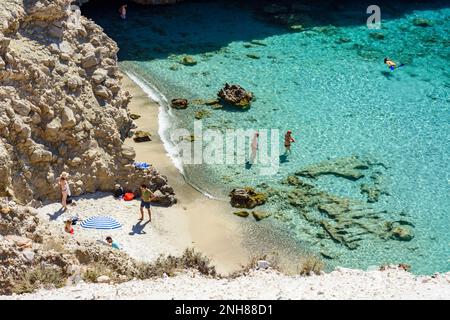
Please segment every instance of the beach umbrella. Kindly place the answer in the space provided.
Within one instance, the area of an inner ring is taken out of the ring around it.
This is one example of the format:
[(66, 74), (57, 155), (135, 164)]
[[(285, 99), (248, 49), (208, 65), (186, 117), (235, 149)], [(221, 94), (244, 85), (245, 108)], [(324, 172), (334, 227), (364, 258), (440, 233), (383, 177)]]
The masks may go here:
[(119, 228), (122, 226), (118, 221), (111, 217), (107, 216), (93, 216), (82, 221), (81, 223), (81, 227), (88, 229), (110, 230)]

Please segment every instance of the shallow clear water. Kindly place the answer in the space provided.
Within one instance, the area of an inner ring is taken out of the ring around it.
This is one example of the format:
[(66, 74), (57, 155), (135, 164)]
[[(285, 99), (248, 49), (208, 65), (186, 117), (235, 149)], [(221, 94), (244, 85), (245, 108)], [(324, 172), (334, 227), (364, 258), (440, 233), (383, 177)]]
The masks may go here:
[[(345, 14), (353, 19), (355, 14), (362, 14), (360, 23), (342, 23), (335, 27), (320, 23), (307, 31), (295, 33), (257, 18), (248, 9), (236, 10), (235, 6), (217, 1), (213, 3), (188, 3), (175, 6), (151, 8), (131, 7), (127, 21), (117, 20), (115, 10), (101, 14), (93, 8), (86, 7), (86, 13), (102, 26), (121, 48), (119, 55), (123, 69), (152, 84), (167, 98), (213, 99), (225, 82), (239, 84), (255, 94), (256, 98), (248, 112), (235, 112), (227, 108), (214, 110), (204, 105), (191, 105), (187, 110), (171, 110), (173, 127), (192, 128), (195, 112), (207, 108), (212, 115), (202, 120), (204, 128), (226, 128), (280, 129), (280, 152), (282, 152), (282, 133), (290, 129), (297, 140), (287, 162), (281, 163), (278, 173), (273, 176), (260, 175), (258, 165), (206, 165), (184, 166), (185, 173), (192, 183), (218, 197), (225, 197), (231, 188), (246, 185), (257, 186), (264, 182), (281, 189), (280, 180), (306, 166), (328, 159), (357, 155), (381, 162), (388, 168), (383, 170), (384, 186), (390, 195), (383, 195), (373, 207), (390, 212), (404, 211), (414, 225), (414, 239), (408, 242), (370, 238), (364, 239), (355, 251), (331, 241), (318, 243), (312, 234), (318, 227), (303, 220), (294, 208), (289, 209), (271, 201), (263, 209), (276, 213), (282, 209), (284, 218), (278, 221), (275, 213), (268, 221), (280, 226), (310, 249), (318, 252), (324, 247), (336, 255), (328, 264), (363, 268), (384, 263), (409, 263), (413, 272), (423, 274), (450, 270), (449, 160), (450, 148), (450, 66), (450, 12), (449, 5), (441, 5), (429, 10), (405, 11), (382, 21), (382, 30), (367, 30), (364, 13), (349, 8)], [(356, 182), (328, 176), (311, 181), (319, 188), (330, 193), (364, 201), (358, 186), (368, 178)], [(407, 65), (392, 72), (383, 63), (385, 55)], [(417, 16), (434, 21), (433, 27), (413, 26), (412, 21)], [(194, 66), (184, 66), (178, 62), (186, 53), (199, 62)], [(384, 39), (377, 39), (374, 33), (383, 33)], [(264, 44), (250, 44), (250, 40), (259, 40)], [(248, 54), (257, 55), (259, 59), (250, 58)]]

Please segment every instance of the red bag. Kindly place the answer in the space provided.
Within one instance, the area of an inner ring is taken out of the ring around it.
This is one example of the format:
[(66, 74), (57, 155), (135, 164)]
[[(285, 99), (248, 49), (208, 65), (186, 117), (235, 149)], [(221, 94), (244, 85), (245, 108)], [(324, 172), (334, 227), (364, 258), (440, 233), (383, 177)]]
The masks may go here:
[(134, 199), (134, 194), (130, 192), (127, 193), (126, 192), (123, 198), (125, 201), (130, 201)]

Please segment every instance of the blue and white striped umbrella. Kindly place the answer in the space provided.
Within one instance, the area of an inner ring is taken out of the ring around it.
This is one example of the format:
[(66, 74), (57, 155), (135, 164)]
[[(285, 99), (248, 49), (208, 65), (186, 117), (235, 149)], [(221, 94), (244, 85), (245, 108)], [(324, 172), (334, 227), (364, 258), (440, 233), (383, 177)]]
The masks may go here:
[(91, 229), (110, 230), (120, 228), (122, 225), (116, 220), (111, 217), (107, 216), (93, 216), (82, 221), (81, 223), (81, 227)]

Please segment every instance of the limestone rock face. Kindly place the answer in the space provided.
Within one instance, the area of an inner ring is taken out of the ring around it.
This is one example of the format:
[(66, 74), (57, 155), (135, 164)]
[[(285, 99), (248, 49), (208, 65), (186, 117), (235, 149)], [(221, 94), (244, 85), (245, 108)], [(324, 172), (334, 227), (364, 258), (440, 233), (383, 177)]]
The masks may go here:
[[(98, 191), (112, 191), (116, 183), (133, 190), (141, 183), (150, 183), (153, 173), (135, 169), (133, 165), (135, 154), (133, 149), (124, 145), (125, 138), (129, 136), (133, 124), (126, 109), (131, 97), (119, 87), (121, 78), (117, 65), (117, 45), (93, 22), (81, 16), (70, 7), (72, 0), (1, 0), (0, 6), (0, 197), (8, 197), (24, 204), (34, 201), (60, 198), (56, 178), (64, 171), (69, 172), (69, 184), (75, 194)], [(173, 191), (164, 181), (162, 193), (164, 200), (173, 197)]]

